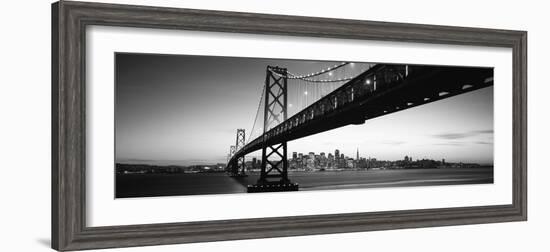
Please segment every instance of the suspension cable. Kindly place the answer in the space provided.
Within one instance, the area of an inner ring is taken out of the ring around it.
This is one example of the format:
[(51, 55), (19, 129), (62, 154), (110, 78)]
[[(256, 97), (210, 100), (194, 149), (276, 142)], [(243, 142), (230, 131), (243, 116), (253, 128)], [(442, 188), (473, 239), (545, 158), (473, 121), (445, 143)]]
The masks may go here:
[[(328, 72), (333, 71), (349, 64), (351, 63), (349, 62), (343, 62), (341, 63), (333, 66), (322, 70), (317, 72), (304, 75), (299, 75), (289, 72), (287, 72), (287, 74), (286, 78), (289, 79), (298, 79), (302, 80), (306, 82), (317, 83), (322, 83), (339, 82), (348, 81), (354, 78), (355, 77), (346, 77), (338, 79), (320, 79), (310, 78), (313, 77), (318, 76), (324, 74)], [(283, 77), (284, 76), (275, 71), (271, 72), (279, 77)]]
[(336, 79), (320, 79), (322, 80), (309, 79), (303, 78), (305, 79), (300, 79), (306, 82), (321, 83), (339, 82), (352, 80), (355, 77), (344, 77), (346, 78)]
[(257, 121), (258, 114), (260, 113), (261, 106), (263, 99), (266, 87), (265, 82), (263, 86), (263, 87), (259, 101), (257, 110), (253, 124), (253, 125), (250, 132), (249, 133), (249, 137), (247, 143), (252, 139)]
[(313, 73), (303, 75), (299, 75), (289, 72), (288, 71), (288, 75), (290, 75), (289, 79), (301, 79), (308, 78), (324, 74), (325, 73), (336, 70), (337, 69), (346, 65), (351, 64), (348, 62), (343, 62), (339, 64), (337, 64), (335, 65), (326, 69)]

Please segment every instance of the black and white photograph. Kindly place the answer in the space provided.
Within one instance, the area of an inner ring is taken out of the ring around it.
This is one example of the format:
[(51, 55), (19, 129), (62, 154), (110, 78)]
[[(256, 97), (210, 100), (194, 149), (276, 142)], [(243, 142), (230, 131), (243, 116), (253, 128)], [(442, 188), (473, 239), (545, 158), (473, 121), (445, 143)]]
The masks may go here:
[(435, 190), (443, 186), (493, 183), (494, 127), (493, 68), (485, 67), (429, 65), (393, 62), (389, 63), (231, 57), (192, 55), (177, 55), (116, 52), (115, 56), (115, 198), (147, 197), (326, 190), (367, 190), (374, 188), (428, 186)]
[(550, 221), (548, 146), (550, 139), (548, 64), (550, 37), (548, 6), (544, 1), (405, 1), (338, 1), (288, 0), (268, 1), (76, 0), (8, 1), (3, 5), (2, 74), (0, 141), (2, 152), (2, 199), (0, 251), (264, 252), (336, 252), (403, 251), (410, 252), (545, 251)]

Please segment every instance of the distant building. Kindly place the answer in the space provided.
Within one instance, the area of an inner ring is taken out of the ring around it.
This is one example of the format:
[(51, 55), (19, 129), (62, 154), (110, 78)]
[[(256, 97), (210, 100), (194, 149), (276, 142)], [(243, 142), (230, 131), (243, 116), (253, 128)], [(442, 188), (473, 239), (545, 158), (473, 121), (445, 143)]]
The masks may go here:
[(345, 168), (353, 168), (354, 166), (354, 160), (351, 158), (349, 158), (345, 160)]
[(308, 158), (306, 164), (308, 170), (314, 170), (315, 168), (315, 153), (313, 152), (309, 152)]
[(330, 169), (334, 168), (334, 157), (332, 153), (329, 153), (327, 159), (327, 168), (331, 168)]

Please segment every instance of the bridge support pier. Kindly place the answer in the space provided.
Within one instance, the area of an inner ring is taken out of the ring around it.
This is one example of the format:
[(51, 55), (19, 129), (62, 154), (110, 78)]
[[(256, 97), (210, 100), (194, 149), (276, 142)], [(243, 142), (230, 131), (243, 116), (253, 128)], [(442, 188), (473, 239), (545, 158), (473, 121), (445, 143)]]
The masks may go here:
[(262, 160), (260, 177), (255, 185), (248, 185), (247, 190), (249, 192), (266, 192), (289, 191), (297, 191), (299, 187), (297, 183), (293, 183), (289, 180), (288, 175), (287, 146), (287, 142), (282, 142), (284, 143), (269, 146), (265, 146), (262, 150)]
[(287, 69), (283, 68), (268, 66), (266, 72), (265, 90), (264, 125), (264, 145), (262, 149), (262, 157), (260, 177), (255, 185), (248, 185), (247, 192), (265, 192), (288, 191), (298, 191), (298, 183), (291, 183), (288, 178), (287, 141), (281, 143), (272, 145), (267, 143), (269, 138), (265, 134), (270, 128), (275, 126), (282, 122), (287, 120)]

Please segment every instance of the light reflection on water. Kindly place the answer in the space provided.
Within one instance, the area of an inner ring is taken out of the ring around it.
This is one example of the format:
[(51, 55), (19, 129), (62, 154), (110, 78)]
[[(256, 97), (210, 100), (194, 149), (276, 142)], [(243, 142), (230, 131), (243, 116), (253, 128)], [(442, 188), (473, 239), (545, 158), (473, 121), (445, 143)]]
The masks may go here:
[[(300, 190), (350, 189), (363, 188), (405, 186), (441, 185), (464, 184), (493, 183), (493, 166), (483, 168), (465, 168), (431, 169), (389, 170), (365, 171), (344, 171), (334, 172), (330, 171), (316, 172), (289, 172), (289, 178), (300, 185)], [(251, 172), (248, 177), (240, 178), (232, 178), (223, 173), (166, 174), (133, 174), (117, 176), (117, 198), (132, 197), (189, 195), (240, 193), (246, 193), (246, 185), (255, 183), (260, 175), (256, 172)]]

